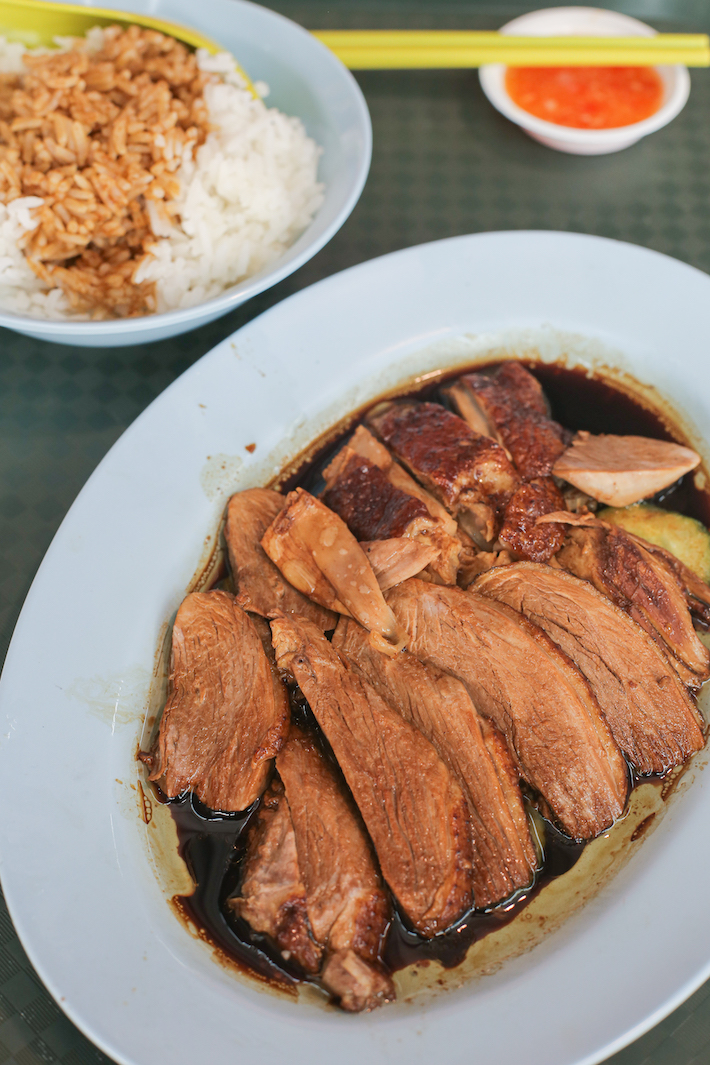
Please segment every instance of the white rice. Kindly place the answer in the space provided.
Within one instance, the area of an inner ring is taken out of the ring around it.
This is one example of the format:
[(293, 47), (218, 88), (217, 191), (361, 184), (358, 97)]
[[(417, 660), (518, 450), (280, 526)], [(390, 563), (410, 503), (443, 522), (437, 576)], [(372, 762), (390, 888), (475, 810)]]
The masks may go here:
[[(306, 133), (301, 121), (266, 106), (261, 97), (268, 93), (266, 85), (256, 85), (260, 97), (255, 99), (245, 87), (233, 57), (226, 53), (213, 56), (199, 50), (198, 63), (203, 70), (221, 74), (221, 82), (205, 86), (205, 98), (211, 123), (216, 127), (193, 158), (187, 153), (177, 174), (182, 189), (177, 200), (181, 224), (169, 225), (152, 209), (151, 226), (157, 238), (152, 254), (140, 265), (134, 279), (137, 283), (156, 281), (157, 312), (190, 307), (220, 295), (226, 289), (272, 265), (310, 223), (323, 200), (323, 185), (316, 180), (320, 148)], [(60, 289), (48, 290), (32, 271), (18, 245), (20, 236), (37, 225), (31, 210), (44, 202), (39, 197), (24, 197), (0, 206), (0, 307), (15, 313), (44, 319), (87, 319), (90, 315), (73, 312)], [(21, 73), (24, 46), (0, 39), (0, 72)]]

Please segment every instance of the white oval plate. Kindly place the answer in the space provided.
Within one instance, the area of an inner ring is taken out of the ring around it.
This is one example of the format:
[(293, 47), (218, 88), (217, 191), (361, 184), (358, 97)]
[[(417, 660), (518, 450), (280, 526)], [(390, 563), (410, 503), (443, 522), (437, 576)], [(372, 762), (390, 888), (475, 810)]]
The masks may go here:
[(504, 1065), (578, 1065), (600, 1061), (664, 1017), (710, 974), (710, 911), (698, 901), (710, 874), (710, 797), (707, 775), (699, 772), (628, 866), (586, 908), (529, 954), (460, 991), (355, 1017), (279, 999), (229, 974), (175, 917), (154, 875), (146, 850), (147, 828), (137, 815), (135, 754), (158, 642), (198, 563), (229, 491), (266, 481), (288, 456), (344, 413), (412, 375), (471, 361), (485, 351), (537, 346), (542, 357), (612, 362), (661, 389), (697, 428), (710, 424), (708, 361), (710, 278), (686, 265), (635, 246), (574, 234), (513, 232), (460, 237), (399, 252), (338, 274), (286, 300), (219, 345), (162, 394), (121, 438), (82, 490), (46, 555), (20, 617), (0, 687), (0, 874), (13, 919), (33, 963), (57, 1000), (84, 1032), (118, 1062), (134, 1065), (248, 1065), (265, 1062), (421, 1065), (483, 1061)]

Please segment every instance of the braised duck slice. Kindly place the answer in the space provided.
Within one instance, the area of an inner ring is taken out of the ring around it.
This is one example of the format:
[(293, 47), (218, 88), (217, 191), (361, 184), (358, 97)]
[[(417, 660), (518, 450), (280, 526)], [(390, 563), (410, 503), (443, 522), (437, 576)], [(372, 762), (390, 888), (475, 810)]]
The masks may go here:
[(413, 927), (424, 936), (432, 936), (448, 928), (470, 907), (472, 899), (471, 847), (467, 803), (458, 783), (425, 737), (388, 705), (358, 673), (348, 667), (332, 645), (313, 624), (281, 614), (272, 621), (273, 641), (279, 667), (294, 677), (331, 746), (372, 839), (383, 876)]
[(402, 635), (391, 611), (385, 602), (376, 577), (360, 545), (341, 518), (303, 489), (298, 488), (287, 496), (285, 507), (276, 517), (262, 538), (262, 545), (269, 557), (288, 581), (305, 594), (327, 608), (356, 618), (368, 629), (377, 645), (389, 653), (395, 653), (403, 646)]
[(519, 485), (506, 507), (503, 524), (499, 533), (499, 544), (515, 557), (538, 562), (546, 562), (560, 549), (566, 534), (565, 526), (551, 523), (537, 524), (537, 517), (564, 509), (565, 502), (552, 477), (544, 477)]
[(305, 890), (308, 919), (313, 936), (327, 951), (322, 977), (324, 984), (338, 997), (343, 1008), (353, 1012), (371, 1008), (395, 998), (393, 985), (379, 963), (381, 948), (391, 917), (390, 906), (361, 817), (337, 770), (329, 764), (313, 737), (293, 725), (287, 742), (277, 758), (277, 769), (283, 783), (295, 833), (299, 867)]
[(439, 554), (432, 546), (402, 536), (384, 540), (364, 541), (360, 544), (374, 572), (381, 590), (384, 591), (405, 580), (422, 572)]
[(674, 573), (685, 594), (687, 605), (692, 615), (703, 621), (706, 625), (710, 625), (710, 586), (704, 581), (691, 569), (669, 551), (634, 534), (627, 534), (650, 553), (663, 561)]
[(500, 513), (518, 485), (518, 478), (504, 449), (490, 438), (473, 432), (463, 419), (435, 403), (402, 400), (382, 405), (368, 415), (368, 421), (385, 443), (411, 471), (458, 519), (465, 530), (476, 539), (494, 540), (498, 530)]
[(190, 790), (209, 808), (220, 811), (241, 811), (251, 805), (263, 791), (274, 758), (284, 742), (289, 726), (289, 706), (283, 683), (277, 682), (253, 622), (232, 596), (223, 591), (191, 593), (182, 603), (174, 621), (168, 694), (154, 750), (142, 759), (151, 766), (150, 779), (158, 782), (169, 799)]
[(506, 389), (509, 395), (519, 406), (543, 416), (550, 417), (550, 406), (541, 384), (534, 374), (521, 363), (515, 360), (510, 360), (501, 364), (495, 371), (494, 376), (498, 384)]
[(411, 478), (364, 426), (359, 426), (349, 441), (324, 471), (326, 486), (325, 502), (342, 517), (360, 541), (405, 536), (435, 548), (438, 553), (430, 565), (431, 578), (440, 583), (455, 583), (460, 550), (456, 523), (443, 506)]
[(504, 735), (522, 776), (541, 794), (564, 831), (576, 839), (589, 839), (609, 827), (623, 812), (629, 785), (627, 766), (586, 680), (541, 629), (507, 606), (471, 591), (431, 585), (414, 578), (388, 592), (388, 601), (409, 636), (408, 649), (418, 657), (460, 678), (466, 685), (477, 709), (488, 716)]
[(430, 531), (436, 524), (425, 505), (421, 500), (397, 487), (388, 479), (384, 470), (346, 445), (339, 452), (323, 472), (327, 488), (322, 500), (344, 520), (359, 541), (385, 539)]
[(671, 665), (652, 639), (622, 611), (589, 584), (563, 571), (529, 563), (516, 563), (508, 567), (488, 572), (477, 581), (475, 590), (518, 610), (540, 627), (571, 659), (589, 682), (617, 742), (628, 759), (640, 774), (661, 774), (685, 761), (689, 755), (702, 748), (704, 742), (692, 700)]
[(333, 629), (337, 621), (335, 613), (312, 601), (287, 582), (262, 548), (261, 540), (266, 530), (286, 504), (286, 498), (279, 493), (265, 488), (253, 488), (234, 494), (229, 501), (224, 535), (228, 551), (230, 565), (237, 593), (237, 600), (246, 611), (267, 617), (273, 609), (298, 614), (311, 620), (325, 631)]
[(287, 961), (296, 961), (307, 973), (318, 973), (321, 967), (323, 948), (313, 939), (308, 920), (305, 888), (300, 871), (294, 830), (282, 783), (275, 777), (265, 794), (249, 833), (242, 883), (239, 895), (226, 900), (230, 909), (249, 924), (254, 931), (266, 935), (271, 939)]
[(587, 432), (580, 432), (571, 445), (557, 460), (552, 471), (554, 475), (570, 483), (599, 501), (614, 507), (623, 507), (647, 498), (672, 484), (700, 463), (700, 456), (693, 450), (673, 443), (637, 436), (594, 435)]
[(549, 476), (555, 462), (566, 449), (570, 434), (550, 418), (546, 401), (539, 382), (521, 363), (508, 362), (493, 373), (471, 373), (463, 376), (446, 391), (458, 412), (476, 432), (485, 432), (500, 443), (509, 453), (518, 472), (524, 480)]
[(710, 676), (710, 654), (696, 635), (683, 590), (673, 570), (666, 561), (648, 550), (619, 527), (609, 525), (589, 516), (560, 516), (560, 520), (581, 522), (569, 529), (565, 542), (555, 557), (556, 564), (574, 575), (590, 582), (651, 635), (667, 653), (684, 681), (693, 686), (698, 686)]
[[(531, 883), (537, 862), (516, 773), (504, 743), (492, 739), (493, 727), (485, 728), (463, 683), (451, 676), (403, 651), (395, 659), (384, 656), (369, 644), (366, 631), (351, 620), (342, 618), (333, 637), (333, 645), (364, 677), (385, 701), (422, 732), (456, 776), (469, 800), (473, 849), (473, 880), (474, 900), (478, 909), (494, 905)], [(491, 740), (492, 754), (486, 739)]]

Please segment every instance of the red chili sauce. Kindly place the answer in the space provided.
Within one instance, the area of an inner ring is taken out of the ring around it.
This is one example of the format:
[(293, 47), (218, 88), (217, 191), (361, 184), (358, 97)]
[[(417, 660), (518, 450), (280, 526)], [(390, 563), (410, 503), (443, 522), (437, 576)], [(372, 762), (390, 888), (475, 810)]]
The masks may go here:
[(509, 67), (506, 73), (505, 87), (513, 102), (530, 114), (558, 125), (586, 129), (606, 129), (626, 126), (640, 121), (654, 114), (661, 106), (663, 99), (663, 82), (657, 71), (651, 67)]

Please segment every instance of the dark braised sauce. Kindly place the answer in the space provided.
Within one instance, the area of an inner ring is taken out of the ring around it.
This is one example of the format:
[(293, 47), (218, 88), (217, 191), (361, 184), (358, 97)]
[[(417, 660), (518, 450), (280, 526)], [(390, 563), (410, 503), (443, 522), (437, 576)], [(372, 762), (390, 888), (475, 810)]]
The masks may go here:
[[(231, 815), (214, 814), (189, 796), (168, 803), (177, 828), (180, 854), (196, 884), (194, 894), (173, 900), (185, 916), (199, 929), (201, 935), (242, 970), (267, 983), (293, 988), (305, 978), (298, 967), (285, 961), (264, 935), (256, 934), (226, 906), (226, 900), (238, 892), (249, 825), (259, 803), (244, 813)], [(511, 921), (548, 882), (572, 869), (586, 845), (570, 841), (537, 813), (538, 823), (544, 826), (544, 861), (533, 886), (488, 912), (471, 912), (446, 933), (428, 941), (408, 929), (399, 914), (395, 912), (383, 956), (383, 963), (393, 972), (411, 965), (436, 961), (451, 969), (462, 962), (472, 944)], [(686, 443), (682, 437), (672, 432), (663, 417), (609, 382), (563, 366), (526, 363), (541, 383), (551, 405), (552, 416), (564, 426), (598, 433), (633, 434)], [(321, 472), (360, 419), (356, 418), (303, 467), (279, 482), (284, 493), (299, 485), (317, 494), (323, 484)], [(697, 488), (690, 474), (655, 501), (666, 508), (683, 512), (710, 525), (710, 493)], [(301, 726), (320, 732), (298, 688), (291, 691), (292, 712)], [(442, 402), (441, 385), (465, 371), (459, 370), (411, 394), (430, 401)], [(325, 750), (329, 747), (321, 734), (319, 738)]]

